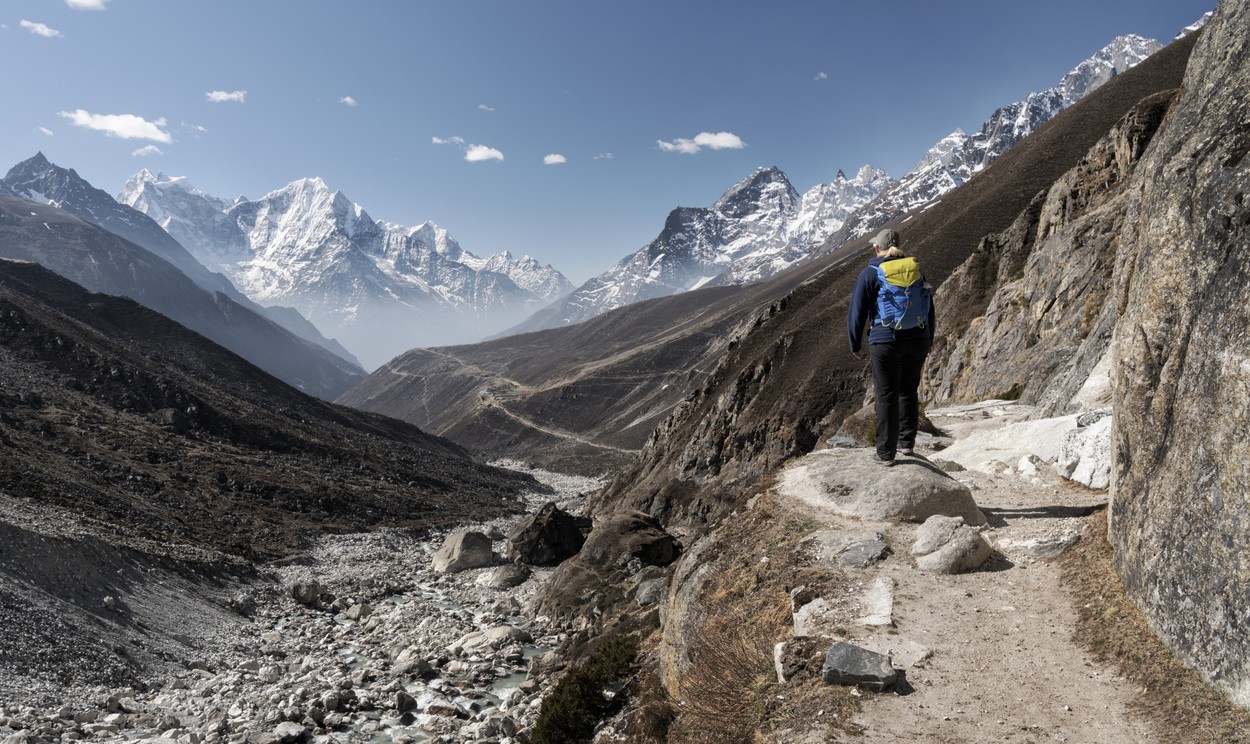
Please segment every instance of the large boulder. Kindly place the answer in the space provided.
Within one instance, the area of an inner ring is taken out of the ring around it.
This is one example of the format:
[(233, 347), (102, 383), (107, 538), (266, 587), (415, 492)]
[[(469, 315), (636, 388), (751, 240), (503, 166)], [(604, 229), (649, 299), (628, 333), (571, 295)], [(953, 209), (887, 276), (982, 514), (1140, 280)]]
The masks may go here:
[(590, 519), (576, 517), (562, 510), (553, 502), (548, 502), (535, 513), (520, 521), (509, 534), (509, 556), (531, 565), (548, 566), (557, 565), (580, 551), (586, 539), (585, 534), (590, 529)]
[(786, 495), (846, 516), (876, 520), (899, 520), (921, 522), (936, 514), (961, 517), (970, 525), (986, 525), (986, 519), (974, 501), (969, 489), (923, 458), (900, 458), (893, 468), (885, 468), (873, 461), (872, 449), (832, 449), (813, 452), (785, 470), (779, 479), (777, 489)]
[(474, 531), (458, 531), (448, 536), (433, 558), (432, 567), (436, 573), (455, 573), (490, 565), (495, 559), (492, 541), (483, 533)]

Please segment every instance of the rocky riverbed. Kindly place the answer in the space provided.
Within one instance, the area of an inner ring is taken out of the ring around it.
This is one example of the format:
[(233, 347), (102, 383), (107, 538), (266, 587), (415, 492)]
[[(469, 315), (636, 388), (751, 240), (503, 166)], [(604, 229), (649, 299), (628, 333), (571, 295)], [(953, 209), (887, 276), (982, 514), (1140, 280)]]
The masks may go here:
[[(197, 744), (297, 741), (512, 742), (534, 723), (549, 674), (562, 666), (556, 649), (566, 640), (568, 632), (529, 610), (550, 569), (518, 567), (506, 562), (506, 534), (517, 520), (497, 520), (470, 527), (490, 535), (500, 556), (495, 565), (452, 574), (437, 574), (430, 564), (445, 535), (387, 531), (321, 537), (308, 552), (277, 565), (262, 566), (259, 579), (204, 587), (204, 594), (231, 611), (220, 616), (182, 617), (184, 638), (202, 654), (156, 668), (141, 683), (124, 686), (67, 685), (60, 690), (0, 697), (0, 743), (9, 744), (87, 740), (174, 742)], [(526, 469), (515, 462), (504, 466), (529, 472), (555, 491), (527, 496), (531, 512), (550, 500), (575, 514), (598, 481)]]

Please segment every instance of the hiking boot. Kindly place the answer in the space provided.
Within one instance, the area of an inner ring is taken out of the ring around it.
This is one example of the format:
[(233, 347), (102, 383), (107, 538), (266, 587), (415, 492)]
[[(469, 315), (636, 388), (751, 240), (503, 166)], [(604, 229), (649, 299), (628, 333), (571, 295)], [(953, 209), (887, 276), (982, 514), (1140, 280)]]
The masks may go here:
[(874, 454), (874, 461), (886, 467), (891, 467), (895, 465), (895, 462), (893, 458), (888, 459), (884, 458), (878, 454)]
[(915, 451), (914, 447), (908, 446), (900, 449), (900, 454), (907, 456), (915, 456)]

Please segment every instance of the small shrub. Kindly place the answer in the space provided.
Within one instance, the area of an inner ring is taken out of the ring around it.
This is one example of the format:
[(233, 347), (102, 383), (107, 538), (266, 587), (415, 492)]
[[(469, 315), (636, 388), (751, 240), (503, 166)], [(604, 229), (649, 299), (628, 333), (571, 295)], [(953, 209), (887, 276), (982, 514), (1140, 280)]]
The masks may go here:
[(543, 701), (539, 716), (530, 739), (531, 744), (567, 744), (590, 741), (595, 725), (623, 703), (623, 695), (606, 696), (605, 692), (620, 687), (639, 651), (639, 639), (635, 634), (614, 636), (605, 640), (581, 665), (566, 673), (553, 690)]

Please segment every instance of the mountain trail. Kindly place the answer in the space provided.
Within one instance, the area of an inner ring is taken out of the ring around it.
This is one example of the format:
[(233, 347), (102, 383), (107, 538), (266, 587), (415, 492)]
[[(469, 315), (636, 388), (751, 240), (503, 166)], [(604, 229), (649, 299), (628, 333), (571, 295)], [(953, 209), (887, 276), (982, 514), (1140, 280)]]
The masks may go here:
[[(830, 637), (889, 655), (901, 678), (893, 692), (874, 693), (852, 688), (831, 688), (832, 693), (862, 696), (864, 703), (855, 723), (863, 729), (862, 742), (926, 742), (934, 744), (1005, 741), (1029, 744), (1056, 742), (1086, 744), (1163, 742), (1141, 715), (1129, 707), (1141, 690), (1084, 651), (1076, 637), (1077, 608), (1054, 557), (1081, 538), (1087, 516), (1106, 504), (1106, 493), (1071, 484), (1044, 465), (1025, 475), (1008, 466), (950, 473), (968, 487), (989, 522), (981, 533), (995, 550), (984, 564), (970, 573), (947, 575), (920, 570), (911, 554), (919, 525), (895, 521), (880, 522), (843, 516), (818, 506), (823, 494), (779, 488), (794, 509), (822, 523), (822, 534), (844, 542), (880, 537), (890, 548), (889, 556), (865, 568), (844, 568), (848, 597), (827, 598), (818, 620), (807, 619), (805, 634)], [(943, 464), (940, 451), (900, 459), (891, 474), (919, 465)]]

